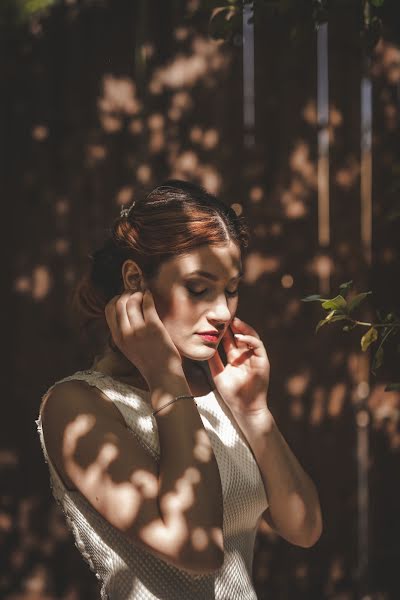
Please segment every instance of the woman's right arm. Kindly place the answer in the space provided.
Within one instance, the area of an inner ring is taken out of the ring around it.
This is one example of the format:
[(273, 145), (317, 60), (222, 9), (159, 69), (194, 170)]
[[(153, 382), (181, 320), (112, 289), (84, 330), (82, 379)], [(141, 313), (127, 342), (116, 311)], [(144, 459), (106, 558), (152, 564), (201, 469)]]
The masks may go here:
[[(84, 382), (68, 381), (59, 384), (52, 389), (43, 405), (42, 414), (45, 442), (50, 458), (68, 487), (76, 488), (105, 519), (135, 543), (169, 563), (194, 574), (209, 573), (219, 569), (222, 565), (224, 556), (222, 527), (223, 517), (222, 492), (219, 471), (209, 438), (193, 400), (181, 398), (156, 414), (160, 445), (160, 468), (128, 429), (118, 409), (101, 391)], [(174, 396), (190, 393), (185, 376), (176, 372), (158, 378), (151, 386), (152, 407), (162, 406)]]

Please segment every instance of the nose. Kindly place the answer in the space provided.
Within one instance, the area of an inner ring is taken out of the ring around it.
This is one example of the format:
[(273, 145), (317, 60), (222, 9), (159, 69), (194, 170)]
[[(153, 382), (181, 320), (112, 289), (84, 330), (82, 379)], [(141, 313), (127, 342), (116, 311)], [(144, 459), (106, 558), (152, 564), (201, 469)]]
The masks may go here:
[(224, 325), (230, 321), (232, 317), (231, 312), (228, 306), (227, 301), (225, 294), (216, 299), (208, 313), (208, 320), (216, 326), (220, 325)]

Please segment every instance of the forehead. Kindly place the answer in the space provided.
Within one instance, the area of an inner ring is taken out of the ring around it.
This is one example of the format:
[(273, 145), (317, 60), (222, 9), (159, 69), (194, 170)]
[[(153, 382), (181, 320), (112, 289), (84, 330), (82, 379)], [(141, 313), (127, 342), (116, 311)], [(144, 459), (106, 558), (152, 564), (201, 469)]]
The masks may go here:
[(207, 271), (212, 273), (219, 278), (230, 278), (236, 276), (241, 269), (241, 252), (239, 246), (235, 243), (230, 241), (225, 244), (216, 246), (212, 245), (204, 245), (194, 249), (185, 254), (179, 255), (169, 260), (163, 264), (160, 270), (160, 275), (179, 276), (183, 276), (189, 274), (193, 271), (200, 270)]

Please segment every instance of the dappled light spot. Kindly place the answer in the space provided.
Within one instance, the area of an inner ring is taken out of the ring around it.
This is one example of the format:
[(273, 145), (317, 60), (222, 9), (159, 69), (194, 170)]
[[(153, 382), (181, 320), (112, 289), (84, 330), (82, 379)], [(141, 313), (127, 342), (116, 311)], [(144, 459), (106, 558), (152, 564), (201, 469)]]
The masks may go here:
[(192, 530), (191, 536), (191, 541), (194, 549), (198, 551), (205, 551), (209, 544), (209, 539), (207, 534), (205, 530), (201, 527), (197, 527)]
[(57, 254), (62, 256), (66, 255), (69, 251), (70, 247), (70, 241), (63, 238), (59, 238), (54, 241), (54, 245), (55, 251)]
[(393, 85), (400, 82), (400, 49), (393, 44), (381, 38), (375, 49), (375, 59), (372, 65), (372, 73), (374, 77), (385, 76), (388, 82)]
[(152, 130), (157, 130), (162, 129), (165, 125), (165, 116), (160, 113), (154, 113), (149, 116), (147, 121), (149, 129)]
[(176, 157), (176, 168), (180, 169), (184, 173), (190, 174), (194, 173), (194, 172), (197, 167), (199, 162), (199, 158), (195, 152), (191, 150), (186, 150)]
[(263, 200), (264, 196), (264, 192), (262, 187), (258, 185), (254, 186), (252, 186), (249, 191), (249, 198), (251, 202), (255, 204), (259, 203)]
[(132, 202), (134, 194), (134, 190), (133, 186), (132, 186), (126, 185), (128, 186), (124, 186), (117, 192), (116, 199), (117, 203), (119, 206), (127, 204)]
[(64, 216), (69, 213), (70, 208), (70, 204), (68, 200), (65, 198), (61, 198), (56, 201), (54, 206), (56, 214), (59, 216)]
[(195, 439), (196, 443), (193, 450), (193, 455), (196, 460), (203, 463), (207, 463), (211, 460), (213, 453), (207, 433), (203, 430), (196, 431)]
[[(48, 572), (45, 566), (39, 563), (35, 565), (30, 573), (26, 577), (23, 582), (23, 586), (26, 592), (38, 594), (39, 593), (45, 593), (48, 582)], [(45, 599), (50, 597), (46, 595)]]
[(298, 315), (302, 307), (301, 303), (297, 298), (293, 298), (288, 301), (288, 302), (285, 308), (284, 317), (284, 322), (287, 323)]
[(14, 450), (4, 448), (0, 450), (0, 468), (12, 468), (17, 466), (19, 462), (18, 453)]
[(49, 130), (48, 127), (42, 124), (37, 124), (39, 125), (34, 126), (32, 130), (32, 138), (37, 141), (43, 141), (47, 138), (49, 134)]
[(3, 512), (0, 512), (0, 532), (4, 533), (8, 532), (12, 529), (13, 525), (12, 517), (8, 514)]
[(317, 181), (316, 164), (310, 160), (310, 149), (309, 144), (304, 141), (298, 141), (296, 144), (289, 157), (289, 163), (292, 170), (302, 175), (303, 178), (308, 185), (314, 189), (317, 187)]
[(106, 132), (110, 133), (114, 133), (121, 130), (123, 125), (122, 119), (118, 116), (105, 114), (101, 116), (100, 120), (103, 128)]
[(289, 413), (292, 418), (296, 420), (300, 419), (303, 417), (304, 411), (304, 406), (302, 400), (299, 398), (292, 398), (289, 407)]
[(358, 180), (360, 172), (360, 164), (358, 160), (354, 157), (350, 157), (347, 162), (347, 165), (337, 170), (334, 177), (335, 183), (344, 190), (348, 191), (354, 186), (358, 184)]
[(151, 93), (157, 95), (162, 93), (165, 89), (192, 88), (202, 79), (208, 78), (214, 73), (228, 66), (229, 62), (228, 56), (221, 53), (218, 46), (209, 38), (199, 35), (195, 35), (192, 40), (191, 47), (192, 54), (188, 55), (181, 52), (177, 52), (167, 65), (162, 66), (155, 69), (151, 77), (148, 88)]
[(189, 35), (189, 31), (188, 27), (180, 26), (174, 28), (173, 34), (174, 38), (178, 41), (183, 41), (187, 39)]
[(136, 87), (133, 81), (127, 77), (116, 77), (110, 74), (106, 74), (103, 78), (102, 82), (103, 86), (102, 95), (98, 100), (98, 107), (101, 112), (105, 114), (116, 113), (120, 113), (126, 115), (134, 115), (138, 113), (141, 108), (141, 104), (136, 97)]
[(272, 223), (270, 227), (270, 233), (273, 237), (277, 237), (281, 235), (282, 233), (282, 226), (280, 223), (276, 222), (274, 223)]
[(268, 231), (268, 230), (267, 226), (263, 223), (259, 223), (255, 225), (253, 231), (254, 236), (255, 236), (259, 238), (263, 238), (267, 237)]
[(304, 217), (307, 214), (308, 210), (306, 207), (302, 198), (306, 194), (306, 189), (303, 183), (298, 180), (294, 180), (291, 185), (290, 189), (283, 192), (281, 196), (281, 202), (283, 206), (284, 212), (287, 217), (292, 219)]
[(304, 393), (306, 389), (309, 384), (310, 378), (310, 371), (303, 371), (303, 372), (290, 376), (286, 384), (286, 388), (289, 394), (293, 396), (300, 396)]
[(205, 149), (210, 150), (216, 147), (219, 141), (219, 134), (217, 130), (215, 129), (209, 129), (204, 132), (203, 139), (203, 144), (202, 144)]
[(308, 578), (309, 572), (308, 565), (305, 563), (300, 563), (295, 566), (294, 574), (296, 579), (301, 580), (305, 580)]
[(48, 294), (52, 286), (52, 278), (50, 273), (47, 267), (43, 265), (38, 265), (33, 269), (32, 276), (32, 297), (36, 300), (41, 300), (45, 298)]
[(243, 210), (243, 208), (241, 204), (237, 203), (233, 203), (231, 206), (231, 207), (236, 214), (236, 215), (240, 216), (242, 214)]
[(284, 274), (281, 279), (281, 283), (282, 287), (286, 288), (290, 288), (293, 286), (294, 280), (292, 276), (293, 275), (288, 274)]
[(176, 107), (173, 107), (169, 109), (167, 114), (171, 121), (178, 121), (181, 119), (182, 115), (182, 110)]
[(263, 275), (269, 273), (273, 273), (279, 270), (280, 266), (280, 258), (271, 256), (266, 257), (257, 252), (253, 252), (248, 255), (245, 260), (245, 274), (244, 278), (247, 283), (253, 284)]
[(143, 130), (143, 124), (141, 120), (137, 119), (133, 119), (129, 124), (128, 128), (131, 133), (135, 135), (136, 135), (140, 134)]
[(184, 110), (188, 110), (193, 108), (193, 103), (192, 99), (190, 95), (187, 91), (180, 91), (174, 93), (171, 98), (171, 106), (181, 111), (181, 114)]
[(14, 290), (19, 293), (26, 293), (31, 292), (32, 286), (32, 282), (30, 277), (24, 276), (20, 276), (15, 279), (14, 286)]
[(159, 152), (164, 149), (166, 144), (165, 141), (165, 137), (163, 132), (159, 130), (151, 132), (149, 141), (148, 146), (149, 144), (149, 152), (152, 154)]
[(152, 175), (152, 171), (150, 165), (146, 164), (143, 164), (137, 167), (136, 174), (137, 180), (144, 184), (146, 184), (150, 182)]
[(340, 557), (335, 557), (332, 561), (329, 570), (329, 581), (336, 583), (337, 582), (343, 579), (343, 578), (345, 574), (343, 564), (343, 559)]
[(368, 399), (368, 406), (371, 411), (375, 425), (381, 425), (383, 421), (392, 421), (396, 423), (400, 421), (400, 392), (384, 392), (385, 387), (384, 383), (379, 385), (375, 385), (372, 389)]
[(315, 101), (310, 99), (306, 104), (303, 109), (302, 111), (302, 115), (304, 120), (311, 125), (316, 125), (317, 123), (317, 112), (316, 103)]
[(385, 247), (381, 252), (381, 258), (384, 263), (390, 263), (397, 259), (398, 257), (397, 253), (396, 252), (393, 248)]
[(318, 385), (313, 391), (312, 398), (313, 396), (313, 401), (310, 413), (310, 424), (315, 426), (321, 423), (325, 415), (325, 405), (326, 393), (325, 389)]
[(222, 179), (220, 174), (213, 166), (209, 165), (200, 165), (197, 170), (197, 174), (200, 178), (201, 184), (206, 190), (212, 193), (217, 195), (219, 193), (222, 183)]
[(89, 144), (86, 149), (86, 153), (88, 165), (93, 166), (105, 159), (107, 155), (107, 151), (106, 147), (102, 144)]
[(200, 143), (203, 137), (203, 133), (202, 129), (198, 126), (193, 126), (190, 130), (189, 134), (190, 140), (194, 143)]
[(342, 414), (346, 395), (347, 389), (345, 383), (338, 383), (333, 386), (329, 394), (329, 396), (327, 412), (329, 416), (334, 418), (338, 417)]
[(142, 469), (136, 469), (131, 478), (132, 483), (139, 489), (142, 496), (147, 499), (156, 498), (158, 493), (158, 479), (152, 474)]
[(75, 451), (80, 438), (84, 436), (92, 430), (96, 422), (96, 417), (91, 414), (80, 414), (70, 423), (65, 428), (63, 442), (63, 453), (65, 457), (72, 457)]
[(322, 255), (316, 255), (312, 260), (309, 266), (310, 271), (314, 274), (322, 278), (328, 278), (331, 274), (333, 270), (333, 261), (330, 256)]

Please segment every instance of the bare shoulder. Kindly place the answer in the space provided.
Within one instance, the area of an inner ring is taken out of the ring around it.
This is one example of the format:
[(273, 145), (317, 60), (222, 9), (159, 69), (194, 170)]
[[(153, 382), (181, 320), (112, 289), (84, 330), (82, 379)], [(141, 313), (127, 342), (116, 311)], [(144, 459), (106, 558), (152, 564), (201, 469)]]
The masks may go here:
[[(121, 414), (114, 404), (100, 389), (81, 380), (68, 380), (55, 385), (44, 398), (41, 410), (42, 423), (47, 452), (69, 491), (77, 488), (67, 473), (65, 467), (65, 455), (66, 445), (71, 444), (70, 437), (72, 431), (76, 431), (75, 437), (79, 434), (79, 438), (84, 439), (92, 432), (89, 437), (93, 439), (93, 433), (99, 430), (94, 425), (106, 422), (111, 426), (113, 424), (125, 427), (125, 423)], [(85, 449), (80, 442), (79, 447), (79, 453), (85, 453)]]

